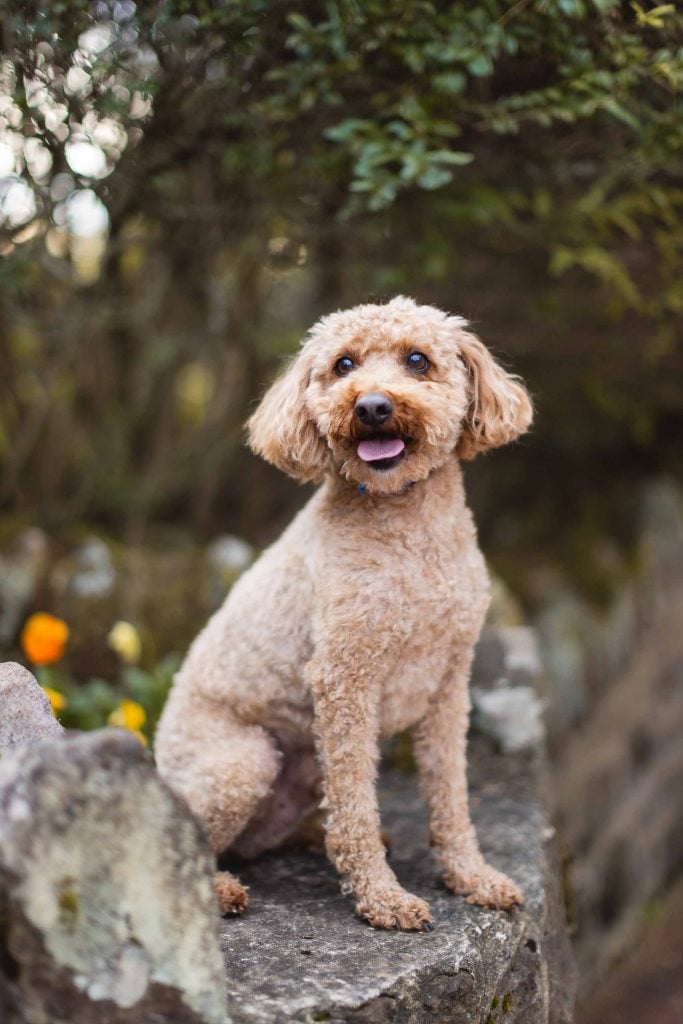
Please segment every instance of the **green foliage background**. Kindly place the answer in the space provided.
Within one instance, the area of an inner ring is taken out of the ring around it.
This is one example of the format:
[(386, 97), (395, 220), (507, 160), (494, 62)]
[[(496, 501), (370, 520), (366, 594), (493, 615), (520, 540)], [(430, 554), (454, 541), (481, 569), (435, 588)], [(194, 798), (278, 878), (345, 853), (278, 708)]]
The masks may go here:
[[(527, 379), (539, 408), (534, 435), (516, 448), (479, 459), (467, 473), (485, 541), (505, 568), (511, 555), (550, 549), (574, 567), (595, 531), (618, 532), (639, 477), (659, 471), (680, 473), (683, 201), (681, 91), (683, 75), (683, 11), (674, 4), (573, 0), (390, 3), (386, 0), (311, 2), (75, 2), (8, 4), (3, 19), (0, 137), (15, 153), (15, 168), (0, 191), (0, 508), (4, 515), (59, 529), (95, 521), (132, 543), (142, 541), (155, 523), (186, 524), (201, 535), (229, 529), (262, 543), (302, 499), (301, 491), (249, 457), (242, 444), (241, 422), (279, 362), (321, 312), (401, 291), (468, 316), (501, 358)], [(107, 238), (79, 238), (72, 219), (74, 196), (89, 188), (109, 212)], [(101, 149), (107, 166), (93, 176), (76, 169), (68, 147), (76, 140)], [(6, 183), (28, 185), (36, 208), (19, 223), (12, 223)]]

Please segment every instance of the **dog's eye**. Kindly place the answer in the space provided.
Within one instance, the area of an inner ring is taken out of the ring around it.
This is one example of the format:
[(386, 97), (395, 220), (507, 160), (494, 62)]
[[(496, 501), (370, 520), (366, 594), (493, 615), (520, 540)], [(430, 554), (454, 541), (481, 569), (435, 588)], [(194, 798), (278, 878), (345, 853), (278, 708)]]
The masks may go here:
[(428, 358), (422, 353), (418, 351), (413, 351), (407, 356), (406, 363), (410, 369), (419, 373), (423, 373), (427, 371), (430, 365)]
[(335, 372), (338, 376), (344, 376), (350, 373), (355, 368), (356, 364), (350, 357), (344, 356), (337, 361), (334, 368)]

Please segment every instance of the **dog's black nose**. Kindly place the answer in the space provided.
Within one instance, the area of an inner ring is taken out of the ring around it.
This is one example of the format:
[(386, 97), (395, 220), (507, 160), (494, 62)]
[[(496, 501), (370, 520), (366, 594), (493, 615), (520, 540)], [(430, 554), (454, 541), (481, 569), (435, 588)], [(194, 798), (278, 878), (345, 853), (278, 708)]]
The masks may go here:
[(388, 397), (380, 393), (370, 393), (359, 398), (355, 405), (355, 414), (362, 424), (369, 427), (377, 427), (387, 421), (393, 414), (393, 405)]

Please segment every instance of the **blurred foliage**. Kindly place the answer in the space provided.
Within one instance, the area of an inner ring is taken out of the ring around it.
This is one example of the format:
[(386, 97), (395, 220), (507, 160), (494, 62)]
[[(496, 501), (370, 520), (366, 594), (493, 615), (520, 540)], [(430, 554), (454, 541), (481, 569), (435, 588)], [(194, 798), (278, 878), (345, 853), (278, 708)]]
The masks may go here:
[(36, 612), (29, 617), (20, 634), (22, 653), (48, 697), (54, 714), (66, 728), (91, 730), (109, 725), (132, 730), (145, 746), (152, 738), (175, 673), (180, 665), (181, 657), (173, 652), (151, 663), (147, 653), (143, 664), (139, 664), (143, 651), (142, 638), (133, 623), (120, 620), (114, 624), (107, 639), (108, 647), (118, 655), (118, 673), (111, 673), (111, 678), (87, 677), (74, 671), (67, 649), (72, 631), (70, 624), (62, 619), (43, 612)]
[(92, 730), (109, 724), (131, 729), (142, 736), (147, 743), (152, 740), (158, 719), (169, 691), (173, 676), (180, 664), (180, 657), (170, 653), (149, 669), (133, 666), (122, 667), (119, 676), (113, 680), (94, 678), (84, 680), (78, 679), (69, 671), (68, 661), (38, 669), (37, 676), (40, 683), (47, 688), (57, 717), (65, 728)]
[(683, 10), (672, 4), (574, 0), (389, 3), (385, 0), (310, 2), (50, 2), (7, 3), (1, 23), (3, 59), (0, 88), (0, 214), (0, 509), (54, 527), (84, 519), (101, 521), (131, 542), (140, 542), (150, 521), (185, 521), (208, 533), (222, 525), (258, 538), (297, 500), (284, 481), (244, 453), (240, 424), (279, 358), (322, 311), (403, 290), (481, 321), (482, 333), (529, 381), (540, 408), (536, 435), (514, 452), (473, 464), (471, 484), (485, 532), (501, 545), (548, 541), (575, 559), (576, 535), (559, 537), (563, 524), (580, 518), (584, 532), (602, 520), (606, 478), (626, 496), (634, 473), (678, 468), (683, 381), (678, 323), (683, 306), (682, 149)]

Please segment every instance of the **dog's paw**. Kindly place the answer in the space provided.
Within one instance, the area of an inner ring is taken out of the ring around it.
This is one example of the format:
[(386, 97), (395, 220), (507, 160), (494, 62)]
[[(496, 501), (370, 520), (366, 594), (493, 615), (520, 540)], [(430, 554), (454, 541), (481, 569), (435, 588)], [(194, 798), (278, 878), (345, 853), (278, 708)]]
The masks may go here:
[(229, 872), (224, 871), (214, 873), (214, 888), (218, 901), (221, 914), (228, 915), (235, 915), (243, 913), (247, 908), (249, 899), (248, 890)]
[(523, 904), (524, 898), (518, 886), (508, 877), (482, 861), (481, 866), (467, 871), (447, 870), (444, 875), (444, 882), (454, 893), (465, 896), (468, 903), (475, 904), (491, 908), (509, 910), (513, 907)]
[(375, 928), (409, 931), (432, 931), (434, 927), (429, 906), (425, 901), (399, 888), (372, 893), (358, 900), (355, 911)]

